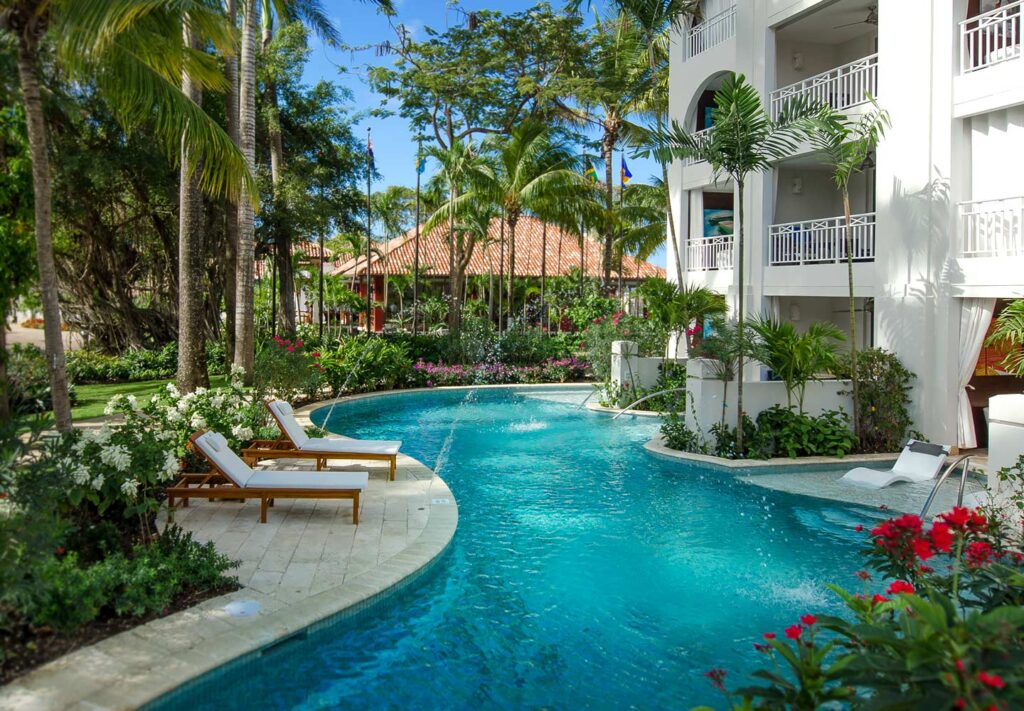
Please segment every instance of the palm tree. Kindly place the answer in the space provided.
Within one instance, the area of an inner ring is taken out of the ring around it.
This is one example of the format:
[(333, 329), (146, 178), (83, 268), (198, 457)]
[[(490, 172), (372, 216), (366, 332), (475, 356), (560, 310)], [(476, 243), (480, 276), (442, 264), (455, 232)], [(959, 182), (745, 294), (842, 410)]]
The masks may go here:
[[(682, 29), (687, 19), (700, 12), (698, 0), (613, 0), (614, 4), (625, 14), (633, 19), (644, 39), (647, 50), (649, 68), (655, 85), (653, 95), (655, 102), (651, 108), (655, 115), (656, 131), (658, 135), (662, 134), (668, 109), (667, 68), (668, 48), (672, 31)], [(679, 243), (670, 198), (666, 192), (669, 241), (669, 255), (675, 267), (678, 283), (684, 282), (679, 249)], [(663, 182), (668, 185), (668, 161), (656, 154), (661, 169)], [(580, 0), (575, 0), (578, 5)]]
[(661, 246), (666, 242), (666, 186), (659, 178), (652, 184), (633, 184), (624, 188), (621, 205), (617, 211), (619, 235), (617, 239), (623, 252), (634, 255), (638, 260), (646, 260)]
[(709, 360), (712, 376), (723, 383), (722, 412), (720, 421), (721, 425), (725, 426), (729, 383), (736, 378), (736, 367), (742, 344), (739, 340), (735, 322), (728, 322), (719, 317), (711, 319), (710, 323), (706, 323), (699, 344), (699, 357)]
[(985, 343), (990, 346), (1005, 346), (1007, 354), (1000, 365), (1009, 373), (1018, 376), (1024, 376), (1024, 300), (1018, 299), (1007, 304), (994, 321), (992, 330)]
[(686, 284), (679, 285), (661, 278), (655, 277), (646, 280), (638, 289), (651, 316), (660, 323), (671, 333), (682, 333), (687, 331), (692, 323), (700, 322), (709, 317), (725, 315), (726, 309), (724, 300), (720, 295), (705, 287)]
[(784, 382), (787, 394), (787, 405), (791, 407), (793, 395), (797, 397), (799, 413), (804, 414), (804, 395), (807, 382), (818, 379), (820, 374), (835, 372), (837, 365), (837, 343), (845, 338), (842, 331), (830, 322), (812, 322), (805, 333), (798, 333), (794, 324), (769, 317), (754, 318), (750, 327), (759, 340), (753, 346), (754, 356)]
[(604, 240), (602, 264), (605, 287), (609, 284), (613, 261), (614, 222), (611, 217), (614, 209), (614, 185), (613, 170), (615, 150), (622, 140), (637, 141), (643, 132), (629, 117), (651, 114), (653, 92), (650, 83), (650, 71), (644, 37), (628, 15), (621, 13), (607, 24), (598, 17), (595, 25), (594, 48), (586, 75), (569, 85), (577, 104), (573, 106), (559, 101), (560, 110), (577, 124), (589, 125), (600, 131), (600, 147), (605, 170), (604, 191), (606, 219), (602, 229)]
[[(772, 162), (793, 152), (807, 129), (795, 119), (806, 117), (806, 107), (796, 104), (785, 106), (778, 120), (773, 120), (765, 109), (755, 88), (747, 82), (744, 76), (730, 73), (715, 94), (710, 137), (700, 142), (674, 122), (665, 139), (665, 149), (658, 152), (664, 157), (697, 157), (708, 162), (714, 171), (716, 182), (723, 174), (733, 180), (737, 203), (737, 220), (735, 232), (737, 243), (737, 327), (739, 341), (745, 341), (745, 254), (744, 203), (745, 181), (750, 173), (770, 170)], [(741, 347), (737, 365), (737, 453), (743, 454), (743, 383), (744, 351)]]
[(508, 136), (489, 138), (486, 147), (495, 167), (487, 181), (481, 184), (475, 194), (478, 199), (491, 199), (502, 206), (509, 244), (507, 293), (509, 317), (513, 312), (515, 265), (515, 239), (517, 225), (523, 214), (556, 201), (574, 202), (589, 189), (586, 179), (579, 172), (579, 160), (570, 142), (551, 128), (537, 121), (529, 120), (514, 127)]
[(821, 151), (821, 156), (832, 172), (834, 181), (842, 196), (845, 222), (845, 244), (848, 278), (850, 372), (853, 402), (853, 418), (855, 434), (860, 437), (859, 400), (859, 389), (857, 363), (856, 317), (854, 287), (853, 255), (854, 251), (849, 188), (850, 178), (863, 170), (868, 159), (890, 124), (889, 115), (871, 99), (874, 108), (855, 121), (825, 104), (811, 120), (808, 135), (812, 144)]
[(247, 203), (255, 197), (252, 175), (228, 136), (201, 108), (182, 93), (179, 84), (186, 66), (196, 86), (223, 89), (223, 80), (212, 58), (185, 46), (181, 36), (184, 16), (193, 32), (222, 49), (231, 46), (232, 32), (221, 11), (200, 0), (140, 5), (112, 0), (96, 0), (88, 3), (71, 0), (0, 0), (0, 29), (13, 34), (17, 47), (17, 64), (32, 160), (36, 243), (49, 377), (56, 427), (63, 432), (71, 429), (70, 405), (61, 332), (61, 314), (52, 242), (51, 183), (46, 125), (41, 96), (38, 62), (44, 35), (54, 44), (56, 61), (73, 79), (95, 86), (127, 126), (150, 120), (169, 155), (178, 156), (182, 142), (190, 147), (183, 173), (197, 176), (200, 189), (213, 194), (248, 194)]
[(389, 247), (390, 241), (406, 232), (412, 225), (415, 215), (415, 192), (406, 186), (393, 186), (373, 194), (373, 214), (382, 228), (384, 238), (382, 259), (385, 283), (383, 298), (383, 307), (386, 314), (388, 303), (388, 294), (387, 283), (390, 279), (388, 267)]

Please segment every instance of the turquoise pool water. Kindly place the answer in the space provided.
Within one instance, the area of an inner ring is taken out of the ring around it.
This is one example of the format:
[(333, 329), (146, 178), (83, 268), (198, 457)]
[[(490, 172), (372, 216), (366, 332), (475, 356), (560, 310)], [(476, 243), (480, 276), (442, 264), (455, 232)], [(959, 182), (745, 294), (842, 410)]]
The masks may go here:
[[(804, 612), (836, 612), (840, 609), (824, 586), (828, 581), (853, 586), (859, 538), (852, 527), (877, 515), (871, 511), (763, 489), (691, 465), (659, 459), (641, 449), (658, 427), (657, 420), (612, 418), (575, 409), (586, 393), (484, 389), (401, 394), (337, 405), (326, 428), (346, 435), (404, 440), (404, 451), (439, 471), (459, 503), (459, 528), (447, 553), (426, 576), (363, 612), (244, 663), (244, 668), (212, 673), (152, 705), (159, 709), (354, 708), (432, 709), (549, 708), (685, 708), (701, 702), (722, 705), (703, 672), (722, 666), (736, 683), (761, 661), (752, 646), (766, 629), (779, 631)], [(312, 419), (321, 424), (329, 411), (321, 408)]]

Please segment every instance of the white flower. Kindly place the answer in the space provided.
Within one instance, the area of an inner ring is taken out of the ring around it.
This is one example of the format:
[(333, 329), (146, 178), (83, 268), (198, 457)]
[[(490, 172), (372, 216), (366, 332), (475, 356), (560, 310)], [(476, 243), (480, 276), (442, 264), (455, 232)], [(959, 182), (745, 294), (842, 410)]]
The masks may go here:
[(84, 436), (78, 439), (72, 447), (73, 452), (78, 455), (82, 455), (90, 440)]
[(91, 433), (89, 438), (94, 442), (102, 446), (106, 444), (110, 439), (112, 435), (112, 432), (108, 426), (104, 424), (98, 431), (94, 431)]
[(180, 392), (177, 388), (174, 383), (168, 383), (166, 387), (168, 394), (175, 398), (180, 397)]
[(119, 409), (123, 404), (124, 396), (119, 394), (110, 399), (104, 408), (104, 415), (108, 416), (112, 415), (119, 410)]
[(128, 449), (123, 445), (114, 445), (103, 448), (100, 453), (100, 460), (120, 471), (127, 471), (131, 464), (131, 455)]
[(250, 427), (241, 425), (234, 425), (231, 431), (234, 438), (243, 441), (253, 439), (253, 431)]
[(212, 397), (210, 401), (211, 406), (215, 408), (219, 409), (223, 406), (225, 399), (221, 393)]
[(139, 485), (139, 480), (133, 479), (131, 480), (125, 480), (120, 487), (122, 494), (129, 498), (134, 499), (137, 497)]
[(73, 481), (78, 485), (83, 486), (89, 482), (90, 478), (90, 472), (84, 465), (78, 464), (72, 469), (71, 474)]
[(192, 415), (190, 421), (190, 425), (197, 429), (203, 429), (207, 427), (207, 423), (204, 417), (200, 413), (196, 413)]
[(130, 394), (125, 398), (127, 402), (133, 410), (138, 410), (138, 401), (135, 395)]
[(199, 396), (204, 394), (207, 392), (207, 388), (200, 386), (195, 389), (194, 394), (194, 395)]
[(165, 414), (166, 419), (171, 423), (179, 422), (184, 419), (182, 415), (178, 410), (174, 409), (168, 409)]
[(92, 482), (92, 487), (97, 490), (101, 489), (105, 481), (105, 477), (101, 474), (96, 476), (96, 477)]
[(162, 480), (166, 480), (171, 478), (179, 471), (179, 461), (173, 452), (168, 451), (166, 454), (165, 461), (159, 477)]

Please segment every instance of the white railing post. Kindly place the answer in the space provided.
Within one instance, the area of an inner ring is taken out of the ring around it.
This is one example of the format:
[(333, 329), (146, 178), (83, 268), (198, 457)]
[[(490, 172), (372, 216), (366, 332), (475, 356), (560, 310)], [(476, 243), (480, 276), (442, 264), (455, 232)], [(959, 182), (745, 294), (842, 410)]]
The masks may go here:
[(828, 105), (837, 110), (844, 110), (868, 101), (868, 96), (877, 96), (877, 77), (878, 55), (874, 54), (777, 89), (770, 94), (770, 106), (772, 117), (777, 119), (788, 100), (801, 97), (812, 104)]
[[(845, 217), (840, 216), (820, 219), (777, 224), (769, 226), (769, 266), (786, 266), (812, 264), (833, 264), (846, 262)], [(873, 261), (875, 256), (875, 213), (864, 213), (851, 216), (851, 228), (853, 247), (852, 257), (856, 261)]]
[(1002, 199), (964, 202), (959, 205), (961, 232), (958, 256), (968, 258), (991, 257), (1011, 257), (1024, 256), (1024, 196)]
[(1024, 0), (1016, 1), (960, 22), (960, 73), (967, 73), (1022, 56), (1021, 18), (1024, 5)]
[[(710, 140), (710, 133), (712, 129), (709, 127), (693, 133), (691, 135), (697, 144), (703, 146)], [(703, 162), (703, 159), (689, 156), (683, 160), (684, 166), (692, 165)]]
[(726, 10), (694, 26), (687, 31), (684, 44), (685, 59), (689, 59), (728, 40), (735, 35), (735, 5)]

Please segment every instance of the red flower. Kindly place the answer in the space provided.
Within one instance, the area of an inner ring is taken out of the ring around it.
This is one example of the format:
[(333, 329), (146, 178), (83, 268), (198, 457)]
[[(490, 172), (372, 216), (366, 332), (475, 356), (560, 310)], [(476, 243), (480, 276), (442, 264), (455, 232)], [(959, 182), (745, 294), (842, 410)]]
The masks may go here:
[(871, 580), (871, 575), (868, 571), (864, 570), (858, 570), (855, 574), (859, 579), (865, 582)]
[(295, 345), (296, 348), (301, 348), (303, 344), (303, 343), (300, 338), (300, 340), (297, 340), (294, 345)]
[(989, 674), (988, 672), (982, 671), (977, 674), (978, 681), (991, 687), (997, 689), (1003, 689), (1006, 685), (1004, 680), (998, 674)]
[(756, 651), (761, 652), (766, 652), (770, 650), (771, 646), (767, 644), (758, 643), (754, 643), (754, 647)]
[(1012, 557), (1013, 561), (1018, 564), (1024, 562), (1024, 553), (1018, 552), (1013, 552)]
[(955, 663), (955, 665), (958, 671), (961, 672), (965, 671), (965, 666), (963, 661), (959, 659), (957, 659)]
[(957, 699), (954, 703), (954, 708), (959, 709), (966, 708), (966, 701), (962, 697)]
[(861, 532), (864, 530), (864, 526), (861, 524), (857, 524), (854, 529), (857, 532)]
[(810, 614), (806, 614), (800, 617), (801, 622), (809, 627), (814, 625), (817, 621), (816, 616)]
[(872, 604), (878, 604), (885, 603), (891, 600), (880, 594), (876, 594), (872, 598)]
[(776, 634), (772, 632), (767, 632), (762, 636), (767, 640), (772, 640), (776, 638)]
[(786, 636), (790, 639), (795, 640), (799, 639), (802, 635), (803, 629), (802, 625), (796, 624), (786, 628), (785, 631)]
[(55, 550), (55, 555), (58, 556), (62, 556), (66, 553), (66, 549), (62, 546), (58, 546)]
[(981, 541), (977, 541), (970, 544), (967, 548), (967, 559), (968, 565), (975, 567), (980, 567), (985, 565), (990, 562), (993, 552), (991, 546), (987, 542)]
[(724, 681), (727, 673), (724, 669), (716, 668), (705, 672), (704, 676), (708, 678), (716, 689), (724, 691)]
[(286, 350), (290, 353), (294, 353), (295, 351), (294, 347), (292, 345), (288, 345), (286, 348)]
[(901, 580), (896, 580), (885, 590), (890, 594), (911, 594), (915, 593), (915, 589), (913, 585), (908, 582)]
[(965, 529), (968, 522), (971, 518), (971, 513), (966, 507), (954, 507), (951, 511), (944, 513), (939, 516), (942, 520), (952, 528), (961, 531)]
[(911, 544), (915, 554), (920, 560), (924, 561), (929, 559), (935, 554), (930, 543), (924, 539), (914, 539)]
[(313, 359), (318, 359), (321, 357), (321, 353), (318, 351), (314, 351), (311, 355)]
[(940, 552), (949, 553), (951, 549), (953, 541), (953, 535), (950, 530), (950, 526), (942, 522), (936, 522), (932, 527), (929, 536), (931, 543), (935, 550)]

